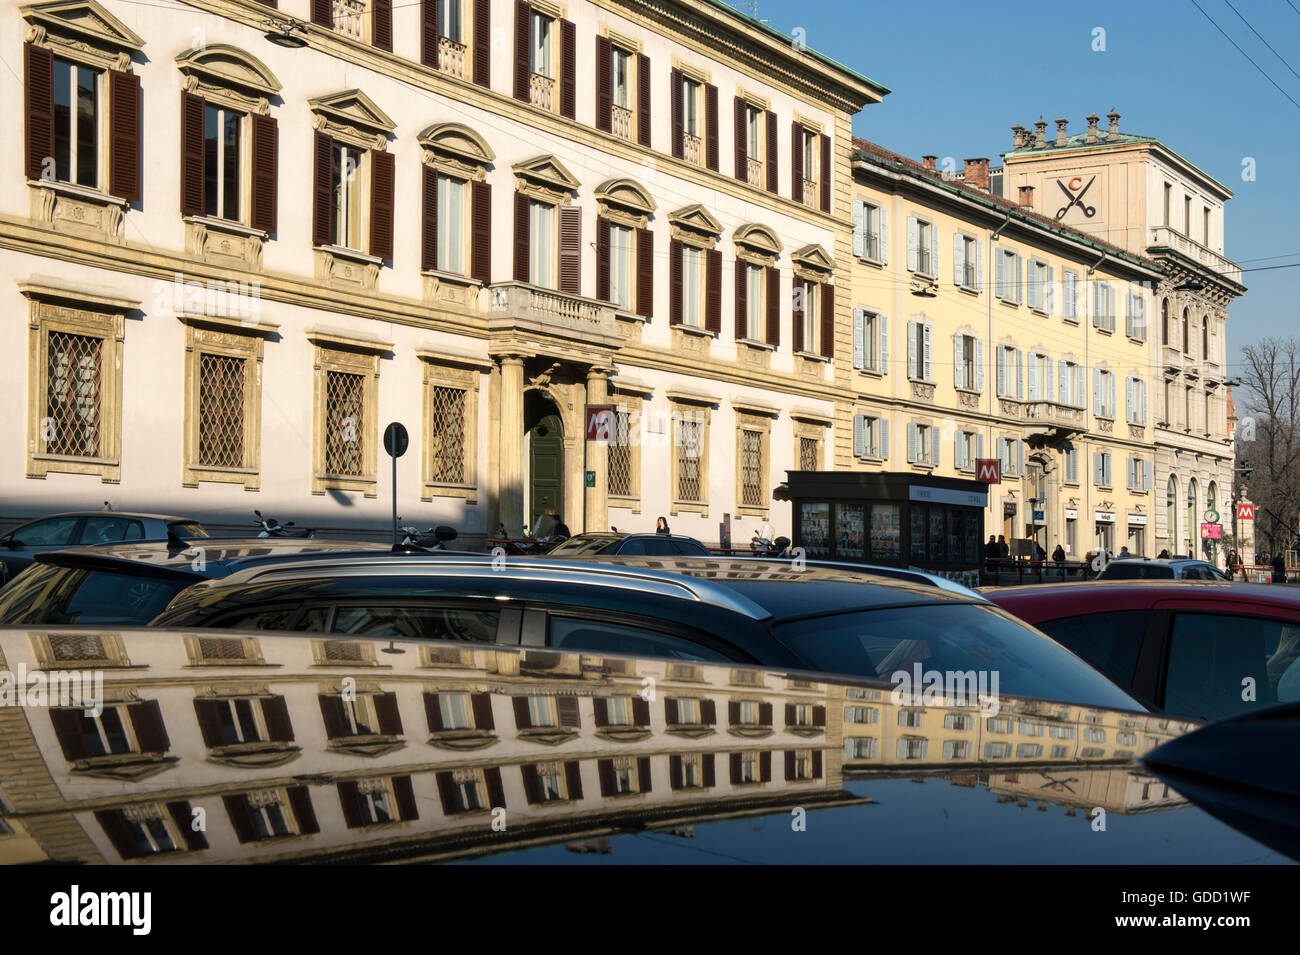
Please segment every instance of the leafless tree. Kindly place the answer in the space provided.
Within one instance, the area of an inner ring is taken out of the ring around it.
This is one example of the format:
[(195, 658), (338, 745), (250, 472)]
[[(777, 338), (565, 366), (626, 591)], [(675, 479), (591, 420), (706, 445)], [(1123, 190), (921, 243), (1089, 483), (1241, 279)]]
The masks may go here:
[(1270, 553), (1288, 549), (1295, 536), (1300, 505), (1300, 341), (1293, 338), (1268, 338), (1243, 347), (1241, 381), (1245, 414), (1240, 417), (1237, 428), (1237, 455), (1239, 468), (1247, 460), (1253, 472), (1248, 482), (1248, 494), (1256, 506), (1256, 546), (1266, 540)]

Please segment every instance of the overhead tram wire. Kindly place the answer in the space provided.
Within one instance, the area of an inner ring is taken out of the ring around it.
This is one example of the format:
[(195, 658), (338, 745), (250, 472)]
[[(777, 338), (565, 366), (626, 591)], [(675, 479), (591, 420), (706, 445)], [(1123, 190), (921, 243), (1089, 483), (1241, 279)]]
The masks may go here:
[(1245, 17), (1233, 4), (1230, 0), (1224, 1), (1251, 31), (1288, 69), (1293, 75), (1300, 79), (1300, 74), (1291, 65), (1253, 26)]
[(1233, 46), (1244, 57), (1293, 105), (1300, 110), (1300, 103), (1295, 99), (1282, 87), (1243, 49), (1232, 38), (1200, 5), (1196, 0), (1189, 0), (1205, 17)]

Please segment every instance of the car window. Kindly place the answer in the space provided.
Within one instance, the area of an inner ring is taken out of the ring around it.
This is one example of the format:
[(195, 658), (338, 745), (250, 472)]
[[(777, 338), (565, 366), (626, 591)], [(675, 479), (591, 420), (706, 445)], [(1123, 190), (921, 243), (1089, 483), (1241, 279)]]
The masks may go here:
[[(681, 552), (673, 540), (665, 537), (658, 537), (654, 538), (643, 538), (640, 542), (643, 548), (640, 552), (646, 556), (678, 556)], [(625, 550), (620, 553), (633, 553), (629, 550)]]
[(1140, 561), (1124, 560), (1122, 561), (1113, 561), (1107, 565), (1100, 576), (1104, 579), (1171, 579), (1174, 575), (1172, 569), (1166, 565), (1152, 565)]
[(499, 612), (460, 608), (408, 606), (338, 606), (330, 632), (357, 635), (403, 637), (416, 639), (491, 642), (496, 640)]
[(157, 616), (176, 594), (191, 583), (182, 577), (166, 576), (155, 577), (104, 570), (37, 564), (19, 576), (0, 593), (0, 624), (92, 624), (145, 625)]
[(652, 657), (726, 662), (729, 657), (713, 649), (680, 637), (647, 628), (597, 619), (553, 615), (549, 617), (548, 644), (552, 649), (634, 655)]
[(168, 527), (170, 531), (183, 538), (209, 538), (210, 536), (206, 530), (198, 522), (190, 521), (176, 521), (170, 523)]
[(617, 549), (616, 553), (620, 556), (643, 556), (647, 554), (646, 543), (644, 539), (628, 539), (623, 541)]
[(143, 525), (138, 520), (116, 517), (103, 517), (95, 516), (86, 518), (79, 537), (79, 543), (85, 545), (144, 539)]
[(221, 628), (239, 630), (287, 630), (298, 610), (298, 605), (293, 606), (251, 610), (242, 610), (226, 616), (215, 618), (204, 626), (215, 628)]
[(13, 532), (13, 540), (28, 546), (66, 546), (71, 544), (74, 531), (80, 518), (75, 516), (41, 520), (20, 528)]
[(1172, 620), (1163, 707), (1171, 714), (1215, 721), (1272, 704), (1300, 700), (1300, 624), (1262, 617), (1177, 611)]
[(1089, 614), (1037, 623), (1038, 628), (1126, 687), (1132, 686), (1138, 658), (1149, 620), (1149, 612), (1144, 610)]
[(710, 556), (708, 549), (697, 541), (691, 540), (676, 539), (674, 542), (678, 550), (678, 553), (684, 556)]
[(975, 680), (982, 678), (991, 694), (1019, 695), (1123, 709), (1143, 709), (1140, 704), (1090, 665), (1050, 639), (993, 606), (985, 604), (937, 604), (823, 615), (776, 624), (775, 634), (808, 661), (811, 669), (889, 681), (895, 673), (913, 674), (917, 664), (923, 671), (971, 675)]
[(587, 554), (599, 553), (617, 543), (618, 538), (572, 538), (557, 545), (546, 553), (551, 556), (564, 557), (572, 557)]

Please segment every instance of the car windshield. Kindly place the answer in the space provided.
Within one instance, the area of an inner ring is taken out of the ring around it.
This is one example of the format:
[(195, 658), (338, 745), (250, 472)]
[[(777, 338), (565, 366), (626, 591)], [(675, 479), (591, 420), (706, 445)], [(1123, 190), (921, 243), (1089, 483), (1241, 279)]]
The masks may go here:
[(914, 681), (919, 667), (922, 681), (930, 681), (933, 672), (945, 687), (970, 679), (987, 688), (988, 695), (1024, 696), (1120, 709), (1144, 709), (1141, 704), (1092, 667), (1054, 641), (991, 605), (962, 603), (903, 607), (825, 615), (777, 624), (775, 634), (804, 657), (816, 670), (899, 683), (892, 674), (905, 673)]
[(596, 537), (594, 538), (571, 538), (558, 544), (547, 553), (552, 556), (563, 556), (567, 557), (602, 553), (619, 542), (622, 538), (610, 537)]
[(74, 567), (38, 563), (27, 569), (0, 592), (0, 625), (39, 624), (43, 625), (76, 624), (144, 625), (154, 618), (188, 582), (183, 577), (155, 576), (115, 572), (96, 568)]
[(1141, 562), (1124, 560), (1111, 562), (1106, 568), (1101, 576), (1106, 579), (1172, 579), (1174, 575), (1173, 569), (1167, 565), (1154, 565)]

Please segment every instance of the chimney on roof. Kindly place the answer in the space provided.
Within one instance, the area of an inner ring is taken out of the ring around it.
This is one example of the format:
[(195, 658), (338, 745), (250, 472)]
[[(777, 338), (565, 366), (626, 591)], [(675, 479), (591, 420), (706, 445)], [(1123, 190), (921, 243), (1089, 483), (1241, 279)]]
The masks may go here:
[(1067, 145), (1068, 137), (1067, 129), (1068, 127), (1068, 119), (1061, 117), (1055, 120), (1057, 129), (1056, 146), (1063, 147)]
[(1019, 204), (1024, 207), (1032, 207), (1033, 203), (1033, 197), (1034, 187), (1031, 185), (1021, 185), (1019, 188)]
[(1018, 124), (1011, 127), (1013, 134), (1013, 149), (1019, 149), (1027, 145), (1027, 140), (1028, 130), (1022, 126)]
[(1108, 132), (1111, 137), (1118, 135), (1119, 131), (1119, 124), (1120, 114), (1113, 108), (1107, 115), (1109, 122)]
[(937, 156), (933, 155), (923, 155), (922, 158), (925, 168), (932, 170), (936, 169)]
[(1046, 132), (1047, 124), (1040, 114), (1040, 119), (1034, 124), (1036, 132), (1035, 145), (1038, 148), (1044, 148), (1046, 145)]
[(1086, 142), (1090, 144), (1098, 142), (1098, 129), (1099, 117), (1095, 112), (1086, 116), (1087, 126)]
[(964, 181), (968, 184), (976, 187), (984, 191), (989, 191), (989, 158), (984, 158), (964, 159)]

